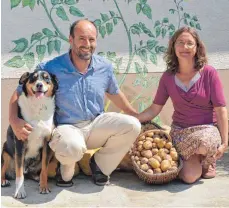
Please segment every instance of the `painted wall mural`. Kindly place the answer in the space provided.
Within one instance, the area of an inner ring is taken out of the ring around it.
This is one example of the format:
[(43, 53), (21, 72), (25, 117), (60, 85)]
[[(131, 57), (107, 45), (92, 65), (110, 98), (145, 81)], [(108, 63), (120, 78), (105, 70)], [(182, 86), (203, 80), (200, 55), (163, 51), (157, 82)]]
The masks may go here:
[[(28, 14), (28, 9), (33, 13), (41, 13), (43, 20), (44, 26), (38, 24), (38, 29), (32, 28), (29, 35), (19, 36), (15, 39), (11, 40), (13, 45), (8, 53), (7, 59), (3, 59), (4, 75), (7, 69), (16, 70), (22, 73), (26, 70), (33, 70), (37, 63), (51, 58), (61, 53), (65, 52), (68, 45), (68, 37), (69, 31), (63, 28), (64, 24), (70, 25), (73, 21), (83, 18), (88, 18), (95, 22), (99, 33), (99, 37), (98, 54), (105, 57), (111, 61), (114, 67), (114, 71), (118, 78), (120, 88), (124, 86), (128, 73), (135, 73), (136, 75), (132, 83), (134, 87), (142, 87), (141, 93), (134, 97), (131, 102), (139, 102), (139, 111), (144, 110), (152, 101), (151, 97), (142, 99), (142, 93), (147, 89), (158, 84), (160, 75), (150, 74), (147, 72), (154, 72), (161, 68), (160, 72), (164, 71), (164, 66), (162, 66), (162, 58), (166, 48), (168, 40), (179, 27), (186, 25), (192, 27), (199, 31), (203, 31), (202, 23), (193, 9), (188, 9), (188, 4), (194, 5), (192, 0), (172, 0), (162, 1), (161, 5), (168, 5), (159, 7), (155, 1), (151, 0), (91, 0), (85, 1), (81, 0), (8, 0), (8, 6), (10, 6), (10, 12), (18, 11), (17, 15), (25, 10)], [(111, 38), (126, 39), (121, 43), (122, 51), (114, 48), (111, 42)], [(106, 102), (105, 111), (109, 110), (110, 102)], [(101, 43), (109, 47), (99, 47)], [(35, 25), (37, 19), (33, 19)], [(95, 12), (91, 15), (93, 8)], [(97, 5), (100, 9), (95, 9)], [(116, 32), (121, 30), (123, 32)]]

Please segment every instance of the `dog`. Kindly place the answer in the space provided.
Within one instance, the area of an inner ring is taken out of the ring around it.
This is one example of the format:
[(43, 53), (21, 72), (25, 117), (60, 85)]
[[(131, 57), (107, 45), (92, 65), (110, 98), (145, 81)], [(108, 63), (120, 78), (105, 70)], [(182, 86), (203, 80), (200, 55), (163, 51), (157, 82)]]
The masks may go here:
[[(23, 119), (33, 127), (33, 129), (26, 141), (19, 140), (15, 135), (10, 124), (7, 131), (7, 139), (3, 146), (1, 161), (1, 186), (4, 187), (10, 186), (10, 181), (7, 179), (14, 178), (16, 172), (16, 188), (14, 196), (16, 198), (21, 199), (26, 197), (26, 193), (24, 189), (24, 174), (31, 172), (40, 174), (39, 187), (40, 185), (40, 193), (44, 194), (49, 193), (47, 173), (49, 161), (54, 155), (48, 144), (50, 140), (52, 132), (54, 128), (55, 94), (58, 88), (58, 81), (56, 76), (45, 71), (36, 71), (32, 73), (26, 72), (20, 77), (19, 83), (22, 87), (22, 92), (18, 100), (18, 117)], [(13, 160), (15, 163), (15, 169), (11, 167)]]

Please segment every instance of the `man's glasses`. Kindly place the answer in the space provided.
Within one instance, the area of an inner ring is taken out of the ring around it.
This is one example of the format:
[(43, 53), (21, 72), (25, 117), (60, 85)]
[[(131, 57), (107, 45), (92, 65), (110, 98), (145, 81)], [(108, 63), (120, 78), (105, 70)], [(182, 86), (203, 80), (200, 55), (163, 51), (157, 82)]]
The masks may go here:
[(175, 42), (175, 45), (179, 47), (184, 47), (185, 46), (190, 49), (194, 48), (196, 45), (196, 44), (192, 42), (188, 42), (186, 43), (182, 41), (179, 41)]

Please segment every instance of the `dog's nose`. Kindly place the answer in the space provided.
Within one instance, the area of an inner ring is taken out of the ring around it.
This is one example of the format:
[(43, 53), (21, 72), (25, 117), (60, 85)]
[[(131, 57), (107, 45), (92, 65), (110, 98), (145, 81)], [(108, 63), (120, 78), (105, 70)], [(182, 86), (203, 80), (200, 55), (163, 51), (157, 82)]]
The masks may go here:
[(36, 85), (37, 89), (41, 89), (43, 87), (42, 83), (37, 83)]

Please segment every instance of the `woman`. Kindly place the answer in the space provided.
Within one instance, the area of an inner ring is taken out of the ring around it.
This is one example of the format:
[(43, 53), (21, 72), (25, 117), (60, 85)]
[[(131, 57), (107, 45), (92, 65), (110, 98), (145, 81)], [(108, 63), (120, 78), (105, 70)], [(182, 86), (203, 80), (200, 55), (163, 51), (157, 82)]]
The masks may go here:
[[(156, 95), (152, 105), (144, 111), (138, 115), (138, 119), (142, 122), (151, 120), (160, 113), (168, 98), (170, 97), (174, 106), (173, 120), (170, 133), (176, 148), (184, 162), (183, 168), (178, 175), (180, 179), (187, 183), (193, 183), (201, 177), (206, 178), (211, 178), (215, 177), (216, 160), (220, 158), (226, 150), (228, 143), (228, 120), (225, 99), (222, 87), (217, 71), (211, 66), (207, 65), (207, 61), (205, 47), (194, 29), (187, 27), (183, 27), (178, 30), (169, 41), (169, 45), (165, 57), (167, 68), (166, 72), (162, 75)], [(218, 127), (216, 127), (216, 121)]]

